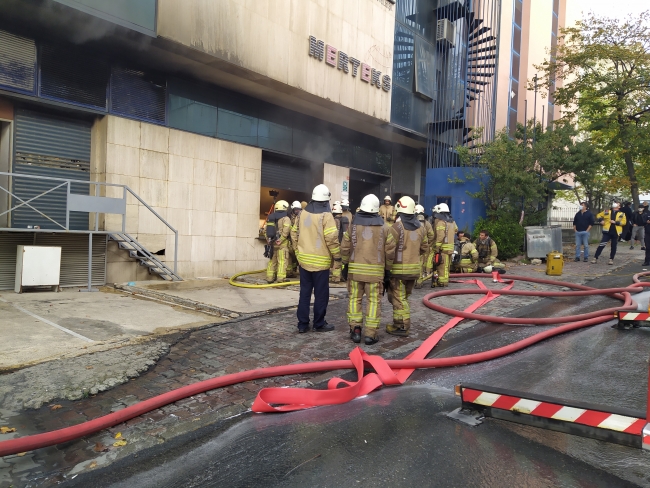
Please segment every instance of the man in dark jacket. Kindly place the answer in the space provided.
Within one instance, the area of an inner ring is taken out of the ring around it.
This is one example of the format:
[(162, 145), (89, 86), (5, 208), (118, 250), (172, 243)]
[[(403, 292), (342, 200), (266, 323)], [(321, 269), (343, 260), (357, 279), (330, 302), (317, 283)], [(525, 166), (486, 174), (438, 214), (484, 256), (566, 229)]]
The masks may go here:
[(625, 214), (627, 223), (624, 227), (622, 232), (619, 237), (619, 241), (629, 242), (630, 238), (632, 226), (632, 221), (634, 216), (634, 212), (630, 206), (632, 202), (626, 201), (621, 209), (621, 211)]
[(643, 213), (644, 211), (644, 207), (640, 205), (637, 211), (633, 216), (632, 221), (633, 226), (630, 238), (630, 249), (633, 250), (635, 241), (641, 243), (641, 250), (645, 250), (644, 236), (645, 232), (645, 222)]
[(584, 262), (588, 262), (589, 248), (589, 242), (590, 230), (596, 220), (590, 211), (587, 203), (582, 202), (580, 211), (574, 216), (573, 227), (575, 234), (575, 242), (576, 246), (575, 255), (575, 261), (580, 262), (581, 245), (584, 247), (584, 254), (583, 258)]
[(648, 202), (644, 202), (642, 206), (643, 210), (642, 215), (643, 220), (645, 224), (645, 235), (644, 239), (645, 243), (645, 257), (644, 261), (643, 266), (650, 266), (650, 211), (649, 207)]

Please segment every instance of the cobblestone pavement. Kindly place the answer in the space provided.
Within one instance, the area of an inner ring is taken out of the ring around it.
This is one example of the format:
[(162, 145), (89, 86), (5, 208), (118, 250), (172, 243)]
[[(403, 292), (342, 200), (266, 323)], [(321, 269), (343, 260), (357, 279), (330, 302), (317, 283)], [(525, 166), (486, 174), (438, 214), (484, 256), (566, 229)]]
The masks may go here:
[[(0, 425), (15, 428), (16, 433), (0, 434), (0, 440), (54, 430), (93, 419), (170, 390), (216, 376), (261, 367), (320, 360), (346, 358), (354, 345), (349, 339), (345, 316), (347, 300), (330, 300), (327, 320), (337, 328), (334, 332), (321, 334), (297, 334), (294, 310), (252, 318), (244, 318), (166, 338), (171, 344), (169, 353), (161, 358), (149, 371), (109, 390), (75, 401), (64, 400), (35, 409), (16, 411), (0, 403)], [(166, 442), (178, 435), (248, 412), (255, 396), (262, 387), (295, 385), (302, 386), (319, 385), (336, 373), (331, 372), (260, 380), (211, 391), (180, 401), (131, 420), (125, 423), (82, 439), (27, 453), (0, 458), (0, 488), (27, 486), (54, 486), (84, 471), (105, 465), (149, 447)], [(403, 357), (418, 346), (428, 336), (447, 321), (447, 316), (428, 310), (420, 299), (431, 290), (426, 283), (423, 289), (415, 290), (412, 300), (412, 335), (408, 338), (399, 338), (382, 333), (378, 344), (363, 348), (370, 353), (387, 357)], [(621, 252), (615, 266), (606, 266), (606, 260), (596, 265), (568, 262), (559, 280), (581, 283), (615, 270), (639, 256), (628, 250)], [(536, 301), (538, 297), (501, 297), (482, 309), (482, 313), (502, 315)], [(527, 276), (544, 277), (544, 266), (511, 265), (507, 273)], [(477, 297), (473, 295), (445, 297), (445, 305), (461, 309), (470, 305)], [(390, 321), (391, 309), (385, 298), (382, 303), (382, 325)], [(515, 289), (543, 290), (552, 287), (518, 282)], [(118, 432), (127, 445), (114, 447)], [(472, 322), (464, 322), (458, 328), (466, 329), (472, 326)], [(468, 285), (452, 284), (451, 288), (462, 288)]]

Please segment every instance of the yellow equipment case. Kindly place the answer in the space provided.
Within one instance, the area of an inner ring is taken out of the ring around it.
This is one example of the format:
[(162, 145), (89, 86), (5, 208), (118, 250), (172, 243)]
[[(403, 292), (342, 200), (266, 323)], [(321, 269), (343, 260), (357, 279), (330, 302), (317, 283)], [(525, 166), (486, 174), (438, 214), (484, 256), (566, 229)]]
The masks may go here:
[(546, 274), (552, 276), (561, 276), (563, 271), (564, 257), (562, 253), (557, 251), (552, 252), (547, 254), (546, 259)]

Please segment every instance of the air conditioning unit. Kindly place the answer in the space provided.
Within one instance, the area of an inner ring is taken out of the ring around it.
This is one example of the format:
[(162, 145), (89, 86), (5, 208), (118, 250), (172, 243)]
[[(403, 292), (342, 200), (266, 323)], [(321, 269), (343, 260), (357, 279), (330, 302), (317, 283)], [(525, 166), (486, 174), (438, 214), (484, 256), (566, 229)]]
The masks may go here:
[(455, 28), (454, 24), (450, 21), (446, 19), (440, 19), (437, 23), (436, 40), (439, 42), (444, 43), (450, 47), (455, 47)]

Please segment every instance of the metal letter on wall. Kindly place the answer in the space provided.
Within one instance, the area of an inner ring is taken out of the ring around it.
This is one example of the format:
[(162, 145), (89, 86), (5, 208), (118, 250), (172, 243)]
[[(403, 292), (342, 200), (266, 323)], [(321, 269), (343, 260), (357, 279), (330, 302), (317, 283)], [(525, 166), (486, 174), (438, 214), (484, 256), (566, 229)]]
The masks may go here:
[(334, 47), (330, 45), (327, 45), (326, 50), (326, 54), (325, 59), (326, 63), (334, 67), (336, 66), (337, 52), (338, 52), (337, 48)]
[(349, 60), (348, 56), (345, 52), (341, 51), (339, 51), (338, 56), (338, 64), (337, 68), (345, 73), (349, 73)]
[(355, 77), (357, 76), (359, 66), (361, 65), (360, 61), (353, 57), (350, 57), (349, 60), (350, 64), (352, 64), (352, 76)]
[(324, 56), (324, 43), (322, 40), (318, 40), (313, 36), (309, 36), (309, 55), (321, 61), (323, 60)]
[(370, 83), (371, 79), (371, 68), (368, 64), (362, 63), (361, 64), (361, 73), (360, 77), (362, 81)]
[(391, 89), (391, 77), (388, 75), (384, 75), (382, 79), (382, 87), (384, 91), (389, 92)]
[(377, 87), (379, 89), (381, 86), (381, 72), (377, 70), (373, 69), (371, 71), (371, 86), (373, 85)]

